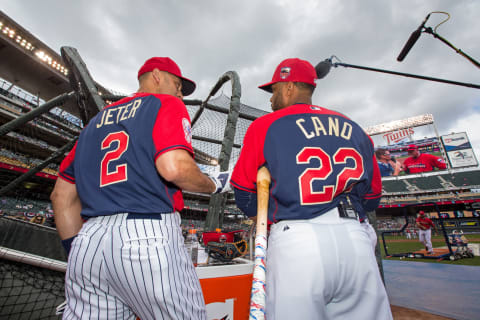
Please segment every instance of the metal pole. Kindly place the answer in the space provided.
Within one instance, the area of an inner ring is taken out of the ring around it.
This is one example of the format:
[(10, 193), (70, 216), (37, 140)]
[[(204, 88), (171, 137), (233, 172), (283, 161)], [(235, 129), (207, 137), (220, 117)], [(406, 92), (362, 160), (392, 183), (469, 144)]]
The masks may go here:
[(382, 259), (381, 253), (380, 240), (378, 236), (378, 226), (376, 216), (376, 212), (374, 211), (369, 211), (371, 212), (367, 212), (367, 215), (369, 222), (373, 227), (377, 235), (377, 244), (375, 248), (375, 254), (379, 270), (382, 280), (385, 284), (383, 268)]
[(40, 106), (31, 110), (31, 111), (21, 116), (14, 120), (8, 122), (0, 127), (0, 136), (2, 136), (37, 117), (55, 107), (64, 104), (68, 100), (76, 96), (74, 92), (65, 93), (58, 96), (52, 99)]
[[(212, 90), (209, 96), (205, 102), (206, 103), (210, 97), (214, 95), (226, 81), (231, 80), (232, 86), (232, 93), (230, 105), (230, 112), (228, 113), (227, 122), (225, 129), (224, 137), (219, 158), (220, 171), (227, 171), (229, 168), (229, 164), (235, 136), (237, 122), (239, 114), (240, 105), (241, 87), (238, 75), (235, 71), (228, 71), (220, 78)], [(217, 194), (210, 197), (209, 207), (205, 223), (205, 230), (213, 230), (222, 225), (223, 219), (223, 214), (225, 207), (227, 198), (227, 194)]]
[(340, 63), (333, 63), (333, 66), (337, 67), (338, 66), (348, 67), (365, 70), (378, 72), (390, 74), (398, 75), (406, 77), (421, 79), (426, 80), (438, 82), (450, 84), (462, 86), (473, 88), (480, 89), (480, 85), (473, 84), (460, 82), (449, 80), (418, 75), (405, 73), (381, 69), (367, 67), (355, 65), (348, 64), (339, 62)]
[(43, 162), (25, 173), (21, 175), (0, 190), (0, 195), (3, 195), (10, 191), (16, 187), (21, 183), (25, 181), (39, 172), (43, 169), (49, 164), (59, 157), (64, 155), (64, 153), (72, 148), (76, 142), (77, 138), (75, 138), (69, 142), (61, 148), (56, 151), (48, 158)]
[(450, 169), (451, 166), (445, 149), (442, 141), (440, 137), (436, 126), (434, 122), (433, 124), (434, 130), (436, 135), (439, 142), (439, 144), (442, 155), (446, 161), (447, 169)]

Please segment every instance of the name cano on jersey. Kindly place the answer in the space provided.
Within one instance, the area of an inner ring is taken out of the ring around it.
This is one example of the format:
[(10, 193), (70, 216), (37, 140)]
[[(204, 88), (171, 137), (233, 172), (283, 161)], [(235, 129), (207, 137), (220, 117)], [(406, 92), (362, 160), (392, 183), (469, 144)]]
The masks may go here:
[(110, 107), (104, 110), (100, 123), (97, 123), (96, 128), (99, 128), (105, 125), (115, 124), (133, 117), (135, 116), (136, 111), (140, 106), (142, 102), (142, 99), (137, 99), (125, 105), (121, 105), (117, 107)]
[(312, 116), (306, 119), (304, 118), (300, 118), (296, 120), (296, 123), (306, 138), (309, 139), (319, 136), (323, 135), (324, 136), (335, 136), (343, 138), (346, 140), (350, 140), (352, 132), (352, 126), (349, 122), (343, 121), (339, 122), (339, 118), (328, 116), (328, 124), (326, 121), (322, 122), (318, 116)]

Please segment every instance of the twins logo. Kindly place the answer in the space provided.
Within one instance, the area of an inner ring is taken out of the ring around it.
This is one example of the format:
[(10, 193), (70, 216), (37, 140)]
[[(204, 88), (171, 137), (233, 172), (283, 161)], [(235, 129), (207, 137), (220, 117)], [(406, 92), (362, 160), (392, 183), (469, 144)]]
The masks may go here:
[(218, 302), (210, 303), (206, 305), (207, 317), (208, 320), (233, 320), (234, 310), (234, 300), (236, 299), (231, 298), (233, 299), (228, 299), (223, 302)]

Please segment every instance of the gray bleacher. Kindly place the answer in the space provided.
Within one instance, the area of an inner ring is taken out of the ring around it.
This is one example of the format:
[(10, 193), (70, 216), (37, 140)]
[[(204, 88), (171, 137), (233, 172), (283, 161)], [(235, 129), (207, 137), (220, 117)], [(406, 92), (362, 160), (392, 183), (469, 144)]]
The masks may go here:
[(408, 192), (407, 185), (401, 180), (383, 180), (382, 183), (383, 189), (388, 193), (404, 192)]
[(451, 182), (457, 187), (470, 186), (480, 185), (480, 171), (470, 171), (468, 172), (460, 172), (454, 173), (447, 179)]
[(409, 179), (408, 180), (409, 183), (416, 186), (419, 190), (423, 190), (427, 191), (432, 190), (444, 189), (444, 188), (441, 183), (437, 176), (432, 176), (428, 177), (417, 177)]

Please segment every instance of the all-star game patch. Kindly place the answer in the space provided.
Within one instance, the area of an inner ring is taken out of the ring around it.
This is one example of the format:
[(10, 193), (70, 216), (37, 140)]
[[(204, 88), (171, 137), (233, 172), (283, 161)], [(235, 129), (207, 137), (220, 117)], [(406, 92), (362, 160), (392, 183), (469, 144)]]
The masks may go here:
[(281, 79), (286, 79), (290, 74), (290, 72), (291, 68), (289, 67), (282, 67), (280, 71), (280, 75)]
[(182, 124), (185, 136), (186, 141), (189, 143), (193, 142), (192, 141), (192, 132), (190, 122), (187, 118), (183, 118), (182, 120)]

